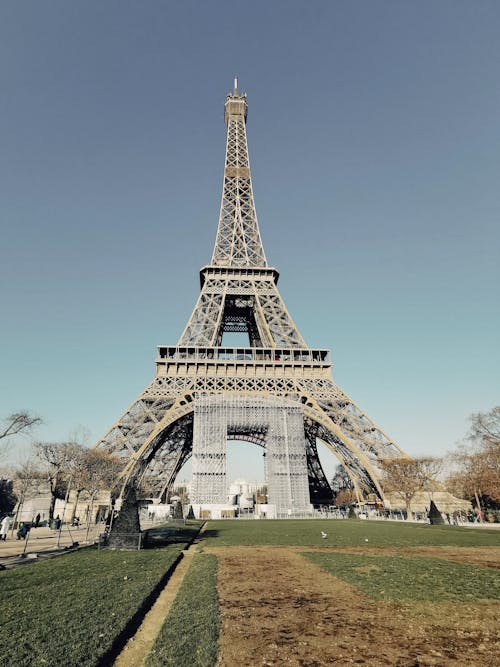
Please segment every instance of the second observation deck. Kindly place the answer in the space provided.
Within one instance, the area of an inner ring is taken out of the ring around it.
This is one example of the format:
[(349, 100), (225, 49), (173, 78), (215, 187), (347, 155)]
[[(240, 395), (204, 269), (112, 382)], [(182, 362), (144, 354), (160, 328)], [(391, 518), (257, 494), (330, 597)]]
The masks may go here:
[(289, 377), (296, 376), (305, 377), (328, 376), (332, 365), (329, 359), (329, 351), (322, 349), (294, 348), (267, 348), (159, 346), (156, 362), (158, 376), (234, 376)]
[(319, 363), (331, 366), (329, 358), (329, 350), (319, 349), (285, 348), (249, 348), (217, 347), (194, 347), (158, 346), (157, 362), (180, 361), (221, 361), (262, 362), (310, 364), (316, 365)]

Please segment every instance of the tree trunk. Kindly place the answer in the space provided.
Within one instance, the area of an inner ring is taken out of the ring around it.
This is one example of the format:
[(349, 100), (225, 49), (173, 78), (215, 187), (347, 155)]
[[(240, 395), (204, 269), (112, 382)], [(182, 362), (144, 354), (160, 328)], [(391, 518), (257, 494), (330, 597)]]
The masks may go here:
[(481, 524), (483, 522), (482, 515), (482, 509), (477, 491), (477, 490), (475, 487), (474, 492), (477, 505), (478, 513), (478, 519)]
[(19, 515), (24, 503), (25, 495), (23, 491), (18, 502), (15, 517), (12, 523), (11, 530), (11, 537), (13, 536), (14, 530), (17, 524), (18, 519)]
[(408, 499), (407, 497), (405, 500), (405, 507), (407, 516), (406, 517), (406, 521), (410, 521), (412, 518), (412, 516), (410, 508), (411, 501), (413, 497), (412, 495), (412, 497)]
[(72, 525), (74, 521), (76, 514), (77, 507), (79, 499), (81, 493), (81, 489), (76, 489), (75, 492), (75, 497), (74, 501), (71, 515), (70, 520), (70, 524)]
[(49, 509), (49, 524), (54, 518), (54, 511), (55, 509), (56, 495), (54, 490), (53, 492), (51, 488), (51, 499)]

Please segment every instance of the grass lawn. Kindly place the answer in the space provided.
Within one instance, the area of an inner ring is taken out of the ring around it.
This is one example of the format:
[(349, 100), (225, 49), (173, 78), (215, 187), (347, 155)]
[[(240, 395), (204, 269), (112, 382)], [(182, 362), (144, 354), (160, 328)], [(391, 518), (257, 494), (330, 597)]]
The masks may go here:
[[(199, 522), (193, 522), (187, 529), (165, 526), (149, 530), (148, 542), (155, 546), (181, 540), (163, 548), (128, 552), (85, 549), (52, 559), (21, 566), (13, 570), (0, 572), (0, 665), (23, 667), (35, 665), (52, 667), (80, 665), (91, 666), (113, 664), (109, 656), (141, 615), (140, 611), (185, 546), (199, 529)], [(200, 537), (206, 546), (275, 545), (306, 547), (417, 547), (422, 546), (483, 547), (500, 545), (500, 531), (493, 529), (470, 529), (451, 526), (433, 526), (409, 523), (350, 520), (319, 519), (315, 520), (286, 520), (210, 521)], [(405, 554), (396, 556), (325, 551), (304, 554), (330, 573), (375, 598), (421, 604), (447, 602), (451, 604), (499, 599), (499, 573), (485, 567)], [(219, 619), (217, 592), (217, 560), (213, 554), (198, 553), (194, 557), (174, 605), (148, 659), (147, 666), (172, 665), (176, 667), (213, 667), (217, 658)], [(321, 530), (329, 535), (322, 540)]]
[[(451, 526), (435, 526), (411, 523), (363, 520), (339, 520), (331, 519), (297, 520), (232, 520), (210, 521), (202, 536), (204, 544), (218, 546), (247, 545), (330, 546), (340, 547), (367, 546), (374, 547), (405, 546), (500, 546), (500, 530), (490, 529), (474, 529)], [(322, 539), (321, 530), (328, 534), (328, 539)]]
[(21, 566), (11, 570), (0, 572), (0, 641), (1, 649), (0, 664), (21, 667), (36, 665), (59, 666), (96, 665), (163, 577), (184, 546), (177, 544), (160, 550), (126, 551), (113, 551), (86, 549), (52, 559)]
[(146, 661), (146, 667), (159, 667), (165, 665), (176, 667), (213, 667), (217, 658), (219, 621), (218, 616), (218, 605), (216, 588), (217, 572), (217, 560), (215, 556), (199, 552), (194, 557), (171, 610)]
[(420, 558), (406, 555), (394, 557), (328, 552), (311, 552), (304, 555), (334, 576), (354, 585), (363, 592), (376, 599), (406, 601), (444, 602), (448, 601), (467, 602), (500, 599), (500, 572), (483, 567), (431, 558)]

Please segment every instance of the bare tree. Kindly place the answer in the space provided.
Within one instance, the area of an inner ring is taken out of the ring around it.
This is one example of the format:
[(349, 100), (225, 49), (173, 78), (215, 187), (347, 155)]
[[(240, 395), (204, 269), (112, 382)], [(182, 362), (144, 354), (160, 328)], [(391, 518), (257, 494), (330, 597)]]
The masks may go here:
[(343, 490), (349, 489), (353, 489), (354, 486), (345, 466), (339, 463), (336, 467), (335, 472), (330, 484), (333, 492), (335, 494)]
[(90, 438), (90, 432), (86, 427), (80, 426), (73, 430), (66, 445), (67, 467), (66, 465), (67, 486), (66, 499), (69, 498), (70, 491), (74, 491), (75, 495), (70, 519), (70, 523), (74, 523), (78, 502), (85, 485), (88, 449), (87, 444)]
[(75, 516), (80, 496), (85, 487), (87, 479), (88, 453), (88, 449), (73, 443), (72, 452), (68, 467), (68, 496), (70, 490), (74, 491), (73, 505), (70, 519), (70, 523), (73, 523)]
[(356, 495), (353, 483), (345, 467), (341, 463), (336, 467), (334, 475), (331, 481), (331, 487), (334, 497), (336, 505), (346, 505), (356, 502)]
[(384, 492), (391, 492), (403, 501), (407, 513), (407, 517), (410, 518), (410, 504), (415, 495), (419, 491), (427, 490), (429, 491), (434, 490), (436, 483), (436, 477), (440, 470), (442, 463), (441, 459), (428, 457), (415, 459), (405, 458), (401, 458), (383, 461), (382, 465), (384, 476)]
[(483, 413), (475, 413), (470, 416), (471, 426), (467, 438), (476, 445), (480, 444), (485, 445), (493, 445), (500, 446), (500, 406), (496, 406), (491, 411)]
[(54, 442), (38, 442), (34, 444), (34, 450), (37, 457), (42, 462), (44, 478), (48, 483), (51, 496), (51, 500), (49, 508), (49, 522), (54, 518), (54, 513), (55, 503), (57, 498), (63, 498), (67, 488), (67, 484), (69, 473), (69, 463), (72, 453), (71, 448), (71, 444), (64, 442), (52, 443)]
[(81, 491), (85, 491), (90, 502), (90, 512), (89, 517), (92, 516), (94, 503), (99, 493), (105, 491), (109, 491), (112, 497), (117, 489), (119, 477), (123, 464), (115, 457), (101, 450), (91, 449), (87, 449), (85, 452), (80, 472), (79, 483), (81, 487)]
[(483, 507), (496, 507), (500, 502), (500, 405), (485, 413), (476, 413), (470, 416), (471, 425), (465, 441), (455, 451), (450, 454), (450, 459), (455, 469), (446, 482), (447, 488), (456, 495), (466, 498), (474, 502), (478, 510), (482, 511)]
[(42, 423), (42, 419), (26, 411), (17, 413), (13, 413), (3, 420), (4, 422), (4, 426), (2, 431), (0, 431), (0, 439), (3, 439), (13, 435), (30, 432), (34, 427)]
[(86, 451), (86, 462), (85, 489), (88, 491), (96, 491), (107, 490), (114, 491), (117, 485), (119, 474), (123, 466), (122, 462), (116, 457), (101, 450), (91, 449)]
[(0, 428), (0, 441), (4, 441), (3, 444), (2, 453), (5, 453), (8, 443), (9, 438), (16, 435), (28, 435), (37, 426), (43, 423), (41, 418), (34, 415), (27, 411), (20, 411), (22, 412), (13, 413), (2, 420), (4, 425)]
[(22, 507), (27, 496), (39, 486), (40, 482), (44, 480), (43, 472), (31, 461), (25, 461), (18, 466), (14, 474), (14, 488), (17, 498), (17, 504), (16, 515), (13, 523), (12, 530), (13, 530)]

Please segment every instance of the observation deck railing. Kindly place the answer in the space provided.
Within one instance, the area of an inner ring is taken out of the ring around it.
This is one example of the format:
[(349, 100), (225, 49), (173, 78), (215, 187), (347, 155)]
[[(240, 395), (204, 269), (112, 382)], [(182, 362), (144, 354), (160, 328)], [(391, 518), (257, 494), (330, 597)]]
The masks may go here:
[(214, 361), (221, 362), (274, 363), (281, 364), (285, 363), (302, 364), (318, 364), (332, 365), (329, 356), (329, 350), (321, 349), (297, 348), (253, 348), (231, 347), (198, 347), (158, 346), (157, 362), (183, 362), (188, 361), (197, 362)]

